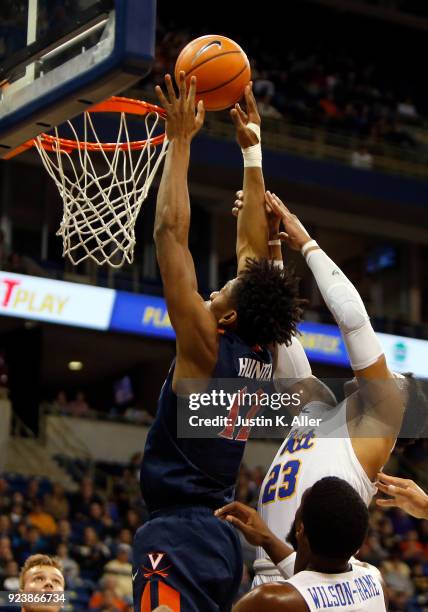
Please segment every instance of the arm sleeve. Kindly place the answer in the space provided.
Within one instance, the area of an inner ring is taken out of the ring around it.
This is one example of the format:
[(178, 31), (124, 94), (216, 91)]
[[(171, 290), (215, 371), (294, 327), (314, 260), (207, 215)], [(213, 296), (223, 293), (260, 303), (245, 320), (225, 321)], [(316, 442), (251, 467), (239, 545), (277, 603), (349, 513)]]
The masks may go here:
[(372, 327), (366, 309), (358, 292), (354, 286), (336, 264), (320, 249), (310, 250), (306, 256), (307, 263), (313, 274), (323, 298), (341, 331), (353, 371), (361, 370), (375, 363), (384, 351)]

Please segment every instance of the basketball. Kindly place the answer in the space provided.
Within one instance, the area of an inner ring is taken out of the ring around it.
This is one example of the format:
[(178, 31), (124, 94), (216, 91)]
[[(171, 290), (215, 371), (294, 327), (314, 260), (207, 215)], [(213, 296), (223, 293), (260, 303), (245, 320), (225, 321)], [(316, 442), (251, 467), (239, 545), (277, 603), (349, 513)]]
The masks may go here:
[(185, 71), (187, 84), (192, 76), (197, 76), (197, 100), (203, 99), (206, 110), (217, 111), (231, 107), (242, 97), (245, 87), (249, 83), (251, 76), (249, 61), (245, 53), (237, 43), (227, 37), (219, 35), (205, 35), (192, 41), (185, 46), (178, 57), (175, 67), (175, 79), (178, 84), (179, 71)]

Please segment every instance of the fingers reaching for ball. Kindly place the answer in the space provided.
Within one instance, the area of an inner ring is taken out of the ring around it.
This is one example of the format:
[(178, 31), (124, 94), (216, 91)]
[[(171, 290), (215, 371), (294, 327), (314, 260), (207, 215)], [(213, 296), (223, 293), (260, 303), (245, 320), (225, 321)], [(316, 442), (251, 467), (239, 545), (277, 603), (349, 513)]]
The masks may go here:
[(180, 71), (178, 78), (178, 96), (175, 92), (171, 76), (168, 73), (165, 77), (165, 84), (166, 94), (159, 85), (155, 89), (157, 95), (161, 104), (166, 109), (166, 134), (169, 141), (180, 139), (190, 141), (200, 129), (204, 123), (205, 111), (203, 102), (200, 100), (195, 108), (196, 99), (197, 81), (196, 77), (192, 76), (187, 87), (186, 79), (186, 75), (184, 71)]

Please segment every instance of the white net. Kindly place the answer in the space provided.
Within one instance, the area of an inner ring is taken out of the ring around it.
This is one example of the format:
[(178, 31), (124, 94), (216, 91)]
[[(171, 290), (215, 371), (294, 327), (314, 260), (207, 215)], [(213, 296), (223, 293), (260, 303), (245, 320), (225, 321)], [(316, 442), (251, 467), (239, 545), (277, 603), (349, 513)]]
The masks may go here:
[(36, 138), (35, 145), (46, 169), (56, 184), (64, 204), (63, 218), (57, 234), (63, 238), (63, 254), (75, 265), (89, 258), (99, 265), (106, 263), (115, 268), (120, 268), (125, 262), (132, 263), (134, 258), (135, 234), (135, 225), (142, 204), (147, 196), (154, 177), (169, 145), (166, 138), (161, 146), (157, 147), (151, 143), (162, 118), (154, 111), (145, 116), (146, 142), (141, 150), (132, 151), (126, 113), (120, 113), (117, 141), (104, 150), (98, 137), (90, 112), (84, 112), (82, 135), (80, 139), (77, 130), (71, 121), (67, 122), (77, 146), (74, 150), (68, 150), (61, 141), (56, 127), (49, 153), (43, 146), (43, 135)]

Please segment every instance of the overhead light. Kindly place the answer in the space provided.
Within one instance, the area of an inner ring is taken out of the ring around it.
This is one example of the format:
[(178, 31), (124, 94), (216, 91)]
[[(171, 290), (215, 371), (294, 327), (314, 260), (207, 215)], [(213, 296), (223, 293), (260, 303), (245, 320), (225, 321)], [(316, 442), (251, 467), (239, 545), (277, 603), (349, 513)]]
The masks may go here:
[(74, 371), (78, 371), (82, 370), (83, 366), (83, 363), (80, 361), (70, 361), (68, 364), (68, 366), (69, 370)]

